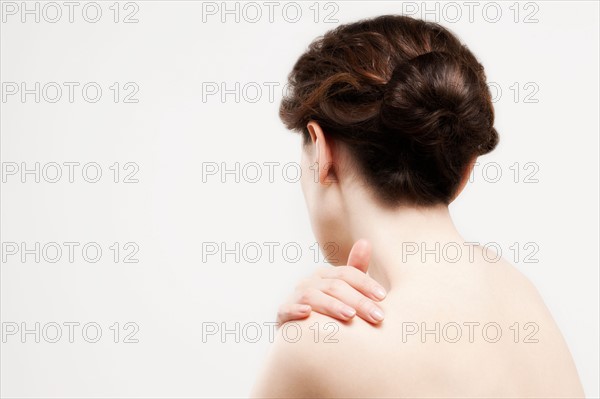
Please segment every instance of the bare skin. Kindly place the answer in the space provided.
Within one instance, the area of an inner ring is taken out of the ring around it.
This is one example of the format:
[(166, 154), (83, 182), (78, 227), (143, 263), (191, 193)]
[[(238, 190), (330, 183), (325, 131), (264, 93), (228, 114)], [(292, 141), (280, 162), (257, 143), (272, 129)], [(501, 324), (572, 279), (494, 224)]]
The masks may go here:
[[(423, 397), (573, 398), (584, 396), (574, 363), (562, 336), (537, 291), (528, 280), (509, 263), (477, 247), (467, 245), (453, 224), (446, 205), (420, 208), (406, 206), (392, 209), (380, 207), (357, 177), (343, 148), (328, 142), (317, 123), (311, 122), (308, 127), (314, 140), (303, 151), (303, 168), (309, 169), (311, 162), (319, 162), (318, 181), (303, 180), (303, 188), (314, 232), (320, 243), (336, 241), (348, 256), (354, 242), (363, 237), (374, 246), (368, 267), (370, 276), (385, 288), (387, 296), (377, 304), (385, 314), (385, 321), (375, 324), (356, 316), (344, 322), (313, 312), (305, 319), (286, 323), (280, 328), (264, 369), (252, 393), (253, 397)], [(423, 244), (428, 249), (453, 245), (462, 246), (462, 254), (457, 260), (454, 256), (414, 254), (408, 258), (406, 244)]]
[(386, 297), (386, 290), (372, 278), (366, 274), (371, 256), (371, 245), (367, 240), (361, 239), (354, 244), (350, 252), (346, 266), (320, 268), (310, 277), (300, 281), (292, 295), (278, 308), (277, 321), (279, 325), (289, 321), (305, 319), (313, 311), (329, 316), (342, 321), (347, 321), (357, 316), (373, 324), (377, 324), (383, 321), (384, 315), (383, 310), (375, 303)]
[[(279, 334), (267, 366), (267, 371), (254, 394), (258, 397), (424, 397), (572, 398), (584, 396), (572, 359), (561, 335), (534, 287), (510, 265), (502, 261), (492, 265), (480, 259), (472, 264), (421, 264), (422, 270), (409, 270), (404, 284), (396, 284), (381, 305), (386, 312), (386, 320), (377, 327), (357, 317), (349, 322), (335, 322), (339, 330), (331, 325), (332, 317), (314, 313), (307, 319), (295, 323), (301, 327), (302, 337), (297, 343), (288, 342)], [(483, 327), (486, 323), (497, 323), (502, 334), (497, 343), (497, 328), (488, 327), (484, 334)], [(295, 340), (296, 330), (290, 327), (286, 332), (289, 341)], [(427, 330), (434, 331), (439, 322), (437, 343), (435, 333), (423, 334), (423, 322)], [(462, 335), (458, 340), (455, 325), (459, 326)], [(469, 321), (473, 329), (469, 333)]]

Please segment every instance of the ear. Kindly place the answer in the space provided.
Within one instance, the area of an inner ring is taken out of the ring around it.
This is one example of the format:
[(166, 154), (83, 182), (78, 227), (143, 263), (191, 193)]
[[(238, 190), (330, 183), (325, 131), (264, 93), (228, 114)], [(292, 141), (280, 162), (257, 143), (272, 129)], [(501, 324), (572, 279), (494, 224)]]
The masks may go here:
[(459, 186), (454, 195), (454, 196), (450, 202), (452, 202), (458, 197), (465, 187), (469, 180), (477, 159), (477, 155), (471, 159), (471, 160), (465, 169)]
[(318, 123), (314, 121), (310, 121), (307, 125), (307, 128), (310, 134), (312, 144), (315, 146), (313, 164), (318, 170), (318, 182), (324, 184), (330, 184), (337, 181), (333, 159), (333, 141), (327, 138)]

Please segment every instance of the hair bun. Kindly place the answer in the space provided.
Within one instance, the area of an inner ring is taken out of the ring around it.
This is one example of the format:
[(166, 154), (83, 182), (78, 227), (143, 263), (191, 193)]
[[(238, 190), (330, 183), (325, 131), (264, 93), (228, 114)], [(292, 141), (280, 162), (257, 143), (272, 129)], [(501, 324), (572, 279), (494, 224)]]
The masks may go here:
[(474, 55), (451, 31), (438, 24), (400, 15), (385, 15), (338, 26), (313, 41), (297, 61), (288, 77), (290, 94), (282, 99), (280, 117), (287, 127), (302, 133), (305, 145), (311, 143), (311, 136), (306, 124), (315, 120), (331, 140), (347, 147), (361, 177), (381, 202), (390, 205), (409, 203), (428, 205), (442, 202), (448, 204), (454, 197), (473, 158), (491, 151), (498, 141), (498, 134), (493, 127), (494, 115), (493, 104), (483, 68)]
[[(441, 151), (461, 151), (466, 153), (475, 149), (480, 153), (488, 152), (481, 149), (493, 148), (497, 139), (493, 125), (491, 103), (483, 93), (489, 93), (489, 89), (471, 66), (473, 60), (464, 60), (455, 55), (439, 51), (425, 53), (397, 65), (385, 87), (379, 115), (381, 130), (394, 135), (400, 135), (403, 142), (412, 141), (429, 147), (436, 146)], [(495, 142), (490, 148), (490, 141)]]

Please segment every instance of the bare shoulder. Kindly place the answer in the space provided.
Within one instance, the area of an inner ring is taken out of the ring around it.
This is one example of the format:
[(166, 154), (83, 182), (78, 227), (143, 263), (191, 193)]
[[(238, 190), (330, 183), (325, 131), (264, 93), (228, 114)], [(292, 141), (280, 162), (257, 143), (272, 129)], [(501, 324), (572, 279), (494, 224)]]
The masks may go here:
[(269, 349), (268, 355), (250, 396), (254, 398), (295, 398), (311, 396), (312, 387), (311, 383), (314, 375), (314, 368), (311, 357), (305, 356), (306, 339), (301, 338), (304, 334), (304, 328), (300, 328), (299, 339), (290, 339), (288, 330), (299, 326), (299, 322), (288, 322), (281, 326), (277, 331), (274, 342)]
[(489, 281), (486, 285), (497, 300), (501, 301), (505, 310), (510, 309), (511, 312), (517, 313), (521, 312), (525, 315), (535, 316), (543, 319), (547, 322), (552, 322), (552, 318), (540, 293), (532, 281), (512, 264), (504, 259), (500, 259), (499, 262), (482, 266), (487, 269), (486, 278)]
[(284, 323), (278, 330), (273, 344), (268, 354), (266, 363), (252, 392), (251, 397), (279, 397), (283, 398), (302, 397), (329, 397), (338, 395), (333, 391), (344, 385), (344, 376), (339, 373), (341, 367), (347, 376), (351, 364), (364, 352), (360, 347), (365, 341), (361, 339), (368, 330), (367, 322), (357, 320), (342, 322), (314, 312), (306, 319)]

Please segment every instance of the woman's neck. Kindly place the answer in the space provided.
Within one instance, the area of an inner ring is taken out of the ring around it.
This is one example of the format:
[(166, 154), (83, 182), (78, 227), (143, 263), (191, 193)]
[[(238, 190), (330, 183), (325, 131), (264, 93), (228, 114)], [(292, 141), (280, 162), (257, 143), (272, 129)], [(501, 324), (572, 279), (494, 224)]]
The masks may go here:
[(443, 257), (442, 249), (448, 243), (456, 243), (461, 246), (463, 241), (452, 220), (447, 205), (440, 205), (428, 207), (401, 206), (393, 209), (382, 208), (370, 201), (363, 201), (359, 197), (353, 197), (352, 203), (347, 203), (348, 218), (350, 235), (353, 242), (361, 238), (369, 240), (372, 245), (372, 254), (369, 269), (369, 274), (389, 290), (408, 277), (422, 270), (423, 263), (438, 265)]

